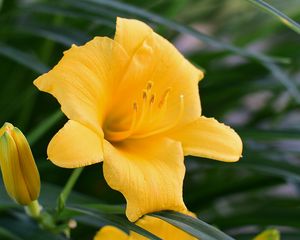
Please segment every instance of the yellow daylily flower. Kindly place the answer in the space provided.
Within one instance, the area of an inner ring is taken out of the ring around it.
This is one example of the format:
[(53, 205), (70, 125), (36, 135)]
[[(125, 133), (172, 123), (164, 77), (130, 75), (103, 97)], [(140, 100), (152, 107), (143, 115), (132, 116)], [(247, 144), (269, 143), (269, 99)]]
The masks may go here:
[(34, 160), (32, 154), (30, 147), (24, 135), (20, 130), (9, 123), (5, 123), (0, 130), (0, 164), (2, 175), (3, 181), (8, 194), (14, 200), (18, 203), (22, 205), (29, 205), (38, 198), (40, 191), (40, 180), (39, 173)]
[[(174, 240), (178, 239), (183, 240), (196, 240), (198, 239), (168, 223), (160, 219), (148, 216), (146, 216), (139, 220), (138, 220), (136, 224), (164, 240)], [(149, 239), (145, 237), (132, 231), (128, 234), (117, 228), (113, 226), (105, 226), (99, 230), (93, 240), (146, 240)]]
[(140, 21), (118, 18), (115, 38), (97, 37), (80, 47), (74, 45), (66, 52), (61, 60), (52, 70), (36, 79), (34, 83), (40, 90), (52, 94), (59, 102), (63, 111), (70, 120), (66, 124), (52, 139), (48, 147), (48, 158), (55, 164), (61, 167), (74, 168), (89, 165), (103, 161), (104, 176), (110, 187), (121, 192), (127, 200), (126, 214), (129, 220), (134, 221), (146, 213), (163, 210), (186, 211), (182, 196), (182, 188), (185, 171), (184, 155), (191, 155), (231, 162), (236, 161), (241, 157), (242, 143), (239, 137), (233, 130), (211, 118), (201, 117), (201, 108), (197, 82), (203, 78), (203, 73), (184, 58), (171, 43), (157, 34), (148, 26)]

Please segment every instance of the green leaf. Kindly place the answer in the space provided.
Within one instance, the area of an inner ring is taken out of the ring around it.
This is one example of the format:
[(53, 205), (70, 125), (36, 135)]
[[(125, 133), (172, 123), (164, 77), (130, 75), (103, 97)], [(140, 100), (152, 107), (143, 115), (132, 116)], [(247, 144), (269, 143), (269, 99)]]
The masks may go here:
[(246, 50), (230, 44), (222, 42), (208, 35), (194, 29), (186, 25), (181, 24), (177, 22), (170, 20), (159, 15), (140, 8), (134, 6), (129, 4), (123, 3), (117, 1), (103, 0), (85, 0), (85, 2), (89, 2), (97, 4), (101, 6), (110, 7), (116, 10), (127, 13), (142, 17), (152, 22), (157, 23), (181, 33), (187, 34), (193, 36), (198, 39), (212, 46), (222, 50), (227, 50), (229, 51), (245, 57), (256, 59), (260, 61), (268, 61), (272, 62), (277, 60), (259, 53), (255, 53), (251, 51)]
[(103, 204), (98, 203), (94, 204), (81, 204), (80, 206), (87, 209), (92, 209), (90, 210), (96, 211), (100, 213), (109, 214), (125, 214), (125, 206), (123, 205), (119, 205)]
[[(76, 19), (80, 18), (81, 19), (89, 20), (98, 24), (101, 25), (107, 26), (111, 28), (114, 28), (115, 26), (114, 22), (105, 18), (104, 17), (100, 19), (99, 17), (91, 15), (92, 14), (87, 14), (81, 11), (75, 11), (71, 9), (60, 6), (55, 5), (51, 5), (46, 3), (40, 4), (42, 3), (36, 3), (24, 8), (24, 11), (27, 11), (31, 13), (43, 13), (51, 15), (55, 15), (54, 14)], [(79, 5), (80, 7), (81, 2), (74, 2), (75, 5)]]
[(248, 128), (244, 129), (238, 129), (239, 134), (244, 138), (248, 138), (256, 140), (266, 140), (270, 141), (279, 140), (293, 139), (295, 140), (300, 139), (300, 131), (296, 129), (295, 130), (291, 129), (278, 130), (276, 129), (269, 130), (259, 129)]
[(258, 152), (252, 152), (251, 154), (249, 151), (246, 158), (241, 160), (235, 165), (240, 165), (241, 167), (245, 167), (249, 168), (270, 174), (274, 176), (279, 176), (286, 179), (292, 179), (299, 183), (300, 179), (300, 169), (295, 165), (290, 164), (286, 161), (276, 161), (271, 159), (266, 156), (265, 156)]
[(0, 239), (3, 240), (21, 240), (23, 239), (19, 237), (15, 235), (13, 235), (15, 234), (11, 232), (4, 228), (0, 227)]
[(300, 34), (300, 25), (292, 19), (287, 16), (283, 13), (274, 7), (262, 0), (246, 0), (248, 1), (256, 6), (261, 9), (274, 16), (279, 19), (282, 23), (297, 33)]
[(113, 225), (125, 231), (129, 231), (127, 230), (133, 231), (141, 235), (150, 239), (151, 240), (163, 240), (158, 237), (154, 235), (146, 230), (130, 222), (125, 218), (115, 215), (105, 215), (99, 214), (97, 211), (96, 213), (90, 210), (80, 207), (74, 208), (76, 207), (67, 207), (66, 209), (80, 215), (84, 215), (88, 216), (92, 218), (98, 219), (106, 223), (107, 224)]
[(38, 73), (43, 73), (47, 71), (48, 69), (48, 67), (38, 60), (35, 56), (31, 55), (30, 54), (0, 42), (0, 55), (2, 55), (34, 71)]
[(286, 88), (290, 94), (295, 99), (298, 104), (300, 104), (300, 93), (298, 89), (298, 86), (288, 77), (286, 73), (281, 70), (278, 66), (270, 62), (265, 62), (265, 61), (261, 63), (268, 69), (269, 69), (272, 74), (273, 75), (274, 75), (281, 84), (286, 87)]
[(29, 133), (27, 138), (31, 145), (34, 145), (46, 132), (64, 116), (60, 110), (58, 110), (50, 115), (47, 119), (43, 121), (43, 123), (36, 127), (33, 131)]
[(59, 214), (65, 207), (66, 202), (73, 188), (82, 172), (84, 168), (76, 168), (72, 173), (64, 187), (58, 198), (57, 203), (57, 210)]
[(194, 236), (198, 238), (198, 239), (207, 240), (233, 240), (233, 238), (224, 233), (218, 229), (204, 222), (199, 219), (179, 213), (175, 212), (158, 212), (160, 213), (156, 213), (150, 214), (150, 215), (161, 219), (173, 225)]
[(82, 32), (81, 33), (79, 29), (71, 29), (70, 27), (66, 28), (54, 26), (45, 26), (34, 24), (36, 25), (30, 24), (26, 24), (26, 26), (22, 26), (22, 25), (17, 27), (17, 32), (23, 32), (48, 39), (62, 44), (69, 47), (73, 44), (79, 45), (87, 41), (90, 37), (86, 34)]

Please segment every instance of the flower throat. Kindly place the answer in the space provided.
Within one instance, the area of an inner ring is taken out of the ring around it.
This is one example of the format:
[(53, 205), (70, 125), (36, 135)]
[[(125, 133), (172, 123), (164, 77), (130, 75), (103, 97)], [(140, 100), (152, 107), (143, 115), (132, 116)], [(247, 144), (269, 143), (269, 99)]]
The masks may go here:
[(177, 114), (176, 118), (171, 122), (167, 123), (161, 127), (157, 128), (147, 131), (141, 131), (144, 124), (149, 126), (151, 124), (155, 122), (162, 122), (164, 118), (167, 113), (168, 103), (168, 99), (171, 92), (171, 87), (167, 88), (159, 98), (153, 91), (153, 87), (154, 83), (152, 81), (148, 81), (145, 88), (142, 91), (140, 104), (136, 101), (133, 102), (132, 107), (132, 119), (128, 130), (120, 131), (113, 131), (109, 129), (105, 129), (105, 138), (110, 141), (115, 142), (121, 141), (125, 139), (136, 139), (148, 137), (171, 129), (175, 127), (178, 123), (182, 117), (184, 109), (184, 95), (179, 95), (180, 107)]

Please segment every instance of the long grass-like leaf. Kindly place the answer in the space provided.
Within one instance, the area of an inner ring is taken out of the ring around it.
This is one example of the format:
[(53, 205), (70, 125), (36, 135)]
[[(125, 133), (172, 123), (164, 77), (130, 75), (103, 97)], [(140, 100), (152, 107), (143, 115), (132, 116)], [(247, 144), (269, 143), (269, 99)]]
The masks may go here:
[(22, 33), (20, 32), (31, 34), (35, 36), (42, 37), (62, 44), (66, 46), (70, 46), (73, 44), (77, 44), (79, 45), (85, 42), (89, 39), (88, 35), (82, 32), (81, 32), (77, 29), (70, 29), (70, 27), (66, 28), (58, 27), (43, 26), (26, 24), (26, 26), (21, 25), (16, 27), (17, 32)]
[(144, 229), (130, 222), (124, 218), (119, 217), (121, 216), (111, 215), (107, 215), (103, 216), (99, 214), (83, 208), (79, 208), (69, 207), (68, 210), (72, 211), (81, 215), (86, 215), (93, 218), (99, 219), (106, 223), (106, 224), (110, 224), (115, 226), (126, 231), (130, 230), (150, 239), (151, 240), (163, 240), (158, 237)]
[[(178, 32), (190, 35), (202, 41), (215, 48), (223, 50), (227, 50), (242, 56), (255, 59), (261, 61), (268, 61), (273, 62), (277, 60), (259, 53), (251, 52), (233, 45), (226, 43), (220, 41), (208, 35), (194, 29), (190, 27), (168, 19), (163, 17), (159, 15), (134, 6), (116, 1), (104, 0), (86, 0), (84, 1), (115, 9), (121, 12), (130, 14), (138, 16), (148, 20), (149, 21), (156, 23), (174, 30)], [(71, 0), (65, 0), (69, 2)]]
[(267, 173), (274, 176), (279, 176), (286, 179), (292, 179), (297, 182), (300, 182), (300, 169), (295, 166), (288, 163), (284, 161), (281, 162), (267, 159), (262, 156), (258, 154), (254, 154), (251, 158), (247, 158), (246, 160), (240, 161), (240, 162), (236, 164), (238, 165), (256, 170)]
[(38, 73), (43, 73), (47, 71), (48, 69), (48, 67), (41, 62), (34, 56), (29, 54), (14, 47), (6, 45), (7, 44), (1, 43), (0, 44), (0, 55), (2, 55), (34, 71)]
[(28, 141), (29, 141), (31, 145), (35, 144), (37, 140), (41, 137), (56, 123), (61, 119), (62, 119), (63, 115), (61, 111), (60, 110), (54, 113), (40, 125), (31, 132), (28, 135)]
[(21, 240), (23, 239), (17, 236), (13, 233), (1, 227), (0, 228), (0, 239), (5, 240)]
[(300, 24), (295, 21), (274, 7), (262, 0), (246, 0), (248, 1), (256, 6), (261, 9), (274, 16), (280, 20), (281, 22), (294, 31), (299, 34), (300, 34)]
[(250, 128), (246, 129), (240, 129), (237, 131), (241, 134), (242, 138), (248, 138), (256, 140), (269, 140), (267, 141), (282, 140), (292, 139), (299, 140), (300, 138), (300, 131), (289, 129), (281, 130), (277, 130), (271, 129), (273, 130), (253, 129)]
[(207, 240), (234, 240), (233, 238), (224, 233), (218, 229), (200, 220), (180, 213), (174, 212), (159, 212), (161, 213), (157, 213), (151, 214), (152, 216), (157, 217), (163, 220), (168, 222), (173, 225), (185, 231), (198, 238), (198, 239)]

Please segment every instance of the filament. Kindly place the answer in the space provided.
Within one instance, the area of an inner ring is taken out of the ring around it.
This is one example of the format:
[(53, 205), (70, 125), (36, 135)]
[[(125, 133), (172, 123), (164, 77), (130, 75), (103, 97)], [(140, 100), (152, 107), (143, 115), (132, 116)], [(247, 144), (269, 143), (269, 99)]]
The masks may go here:
[(130, 138), (134, 139), (143, 138), (158, 134), (164, 132), (165, 132), (175, 127), (179, 123), (182, 118), (184, 110), (184, 95), (180, 95), (180, 105), (179, 112), (175, 121), (172, 122), (172, 124), (168, 124), (165, 126), (161, 128), (153, 130), (153, 131), (146, 132), (145, 134), (140, 134), (131, 136)]
[(146, 131), (143, 132), (142, 126), (151, 126), (154, 122), (158, 123), (163, 121), (166, 115), (168, 106), (168, 100), (171, 88), (166, 89), (158, 101), (156, 95), (152, 91), (154, 85), (152, 81), (148, 81), (145, 88), (142, 91), (140, 105), (139, 107), (138, 102), (134, 102), (132, 106), (133, 113), (130, 126), (128, 130), (120, 131), (112, 131), (108, 129), (105, 129), (105, 138), (111, 141), (121, 141), (127, 138), (134, 139), (143, 138), (158, 134), (169, 130), (173, 128), (178, 125), (182, 118), (184, 111), (184, 95), (179, 95), (179, 109), (175, 119), (170, 122), (165, 123), (165, 125), (157, 129)]

